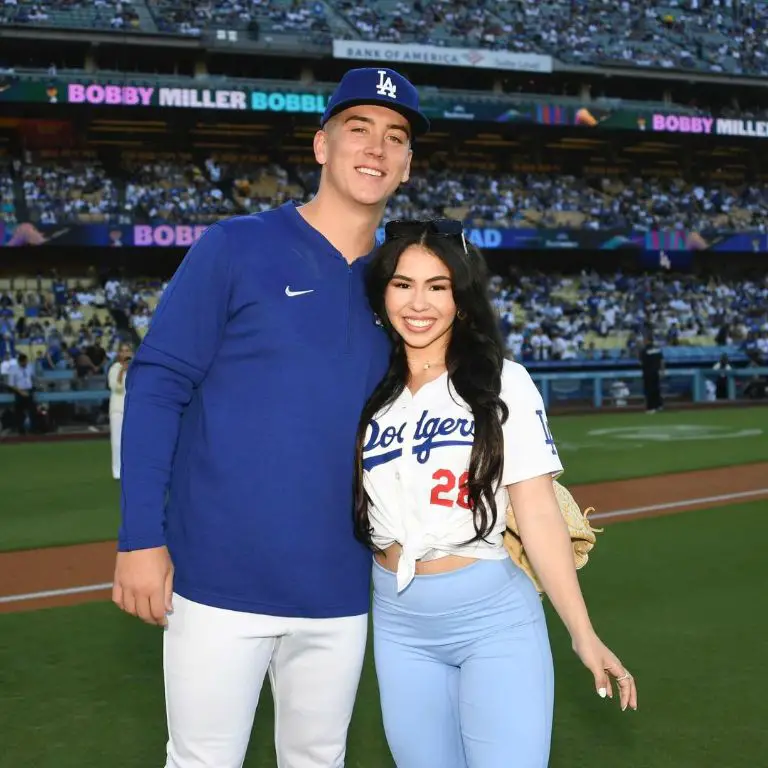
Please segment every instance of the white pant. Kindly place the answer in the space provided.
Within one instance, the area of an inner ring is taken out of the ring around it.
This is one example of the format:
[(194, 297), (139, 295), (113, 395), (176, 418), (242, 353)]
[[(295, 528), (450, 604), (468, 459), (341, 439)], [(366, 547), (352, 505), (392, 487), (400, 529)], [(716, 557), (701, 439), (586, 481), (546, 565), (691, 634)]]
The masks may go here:
[(164, 677), (169, 734), (166, 768), (242, 768), (265, 673), (269, 670), (275, 713), (275, 745), (278, 768), (343, 768), (346, 750), (346, 739), (363, 663), (368, 626), (367, 615), (330, 619), (299, 619), (275, 617), (214, 608), (189, 601), (174, 593), (173, 610), (164, 633)]
[(121, 463), (120, 459), (121, 439), (121, 434), (123, 419), (123, 411), (110, 412), (109, 416), (110, 426), (112, 473), (113, 479), (120, 480), (120, 475)]

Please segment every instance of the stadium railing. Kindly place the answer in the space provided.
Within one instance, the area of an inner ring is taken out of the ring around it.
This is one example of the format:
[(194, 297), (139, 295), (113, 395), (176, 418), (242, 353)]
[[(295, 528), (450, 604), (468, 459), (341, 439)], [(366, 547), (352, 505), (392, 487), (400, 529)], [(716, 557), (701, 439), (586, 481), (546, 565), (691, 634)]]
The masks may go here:
[[(558, 404), (578, 400), (590, 402), (594, 408), (601, 408), (608, 404), (627, 403), (633, 400), (642, 400), (642, 371), (638, 369), (620, 369), (608, 371), (561, 371), (550, 373), (532, 372), (531, 375), (541, 392), (545, 407), (549, 409)], [(725, 376), (728, 380), (727, 388), (728, 400), (738, 400), (737, 381), (768, 376), (768, 366), (717, 371), (710, 368), (687, 368), (669, 369), (661, 376), (662, 392), (667, 400), (681, 400), (697, 403), (707, 402), (712, 399), (707, 392), (706, 382)], [(621, 384), (614, 388), (615, 383)]]
[[(531, 375), (541, 392), (545, 407), (549, 409), (559, 404), (576, 401), (587, 402), (597, 409), (642, 398), (641, 387), (642, 371), (628, 368), (605, 371), (561, 371), (546, 373), (532, 370)], [(661, 379), (665, 396), (672, 400), (683, 400), (696, 403), (708, 402), (706, 382), (724, 375), (728, 380), (728, 400), (738, 400), (737, 382), (757, 377), (768, 377), (768, 366), (738, 368), (722, 371), (716, 371), (709, 368), (690, 368), (668, 369)], [(90, 389), (63, 391), (38, 391), (35, 395), (37, 402), (46, 404), (65, 403), (76, 405), (97, 405), (108, 400), (111, 392), (107, 389)], [(14, 395), (0, 392), (0, 406), (14, 404)], [(610, 382), (624, 382), (627, 387), (612, 389)], [(47, 377), (43, 376), (41, 380), (46, 381)]]

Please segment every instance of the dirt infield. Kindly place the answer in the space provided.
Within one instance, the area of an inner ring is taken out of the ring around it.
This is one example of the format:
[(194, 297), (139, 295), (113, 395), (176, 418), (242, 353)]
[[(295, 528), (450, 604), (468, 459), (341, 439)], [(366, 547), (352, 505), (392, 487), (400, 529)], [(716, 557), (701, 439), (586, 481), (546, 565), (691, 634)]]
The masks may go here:
[[(568, 486), (581, 508), (595, 507), (589, 517), (598, 527), (622, 521), (711, 507), (732, 502), (768, 499), (768, 462), (732, 467), (594, 484)], [(0, 613), (35, 610), (48, 607), (79, 604), (88, 601), (105, 601), (111, 596), (109, 584), (113, 576), (115, 546), (112, 541), (78, 546), (57, 547), (0, 554)], [(43, 597), (40, 592), (63, 592)], [(87, 588), (81, 592), (68, 592), (78, 588)]]

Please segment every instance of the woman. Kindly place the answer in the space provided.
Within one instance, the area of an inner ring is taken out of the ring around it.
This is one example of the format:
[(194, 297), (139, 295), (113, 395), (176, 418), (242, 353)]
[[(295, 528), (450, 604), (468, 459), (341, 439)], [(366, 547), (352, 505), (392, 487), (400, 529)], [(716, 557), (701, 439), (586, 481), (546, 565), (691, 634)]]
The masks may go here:
[(115, 480), (120, 480), (121, 460), (120, 455), (125, 393), (125, 379), (127, 370), (133, 355), (133, 348), (128, 342), (124, 342), (119, 345), (117, 357), (108, 370), (108, 385), (110, 390), (109, 413), (111, 443), (112, 475)]
[(574, 650), (593, 674), (598, 694), (613, 694), (607, 671), (617, 679), (622, 709), (638, 706), (634, 679), (593, 631), (577, 580), (568, 532), (558, 507), (551, 480), (563, 471), (539, 393), (524, 367), (505, 359), (496, 317), (487, 297), (487, 275), (480, 253), (466, 242), (460, 222), (438, 220), (430, 222), (389, 222), (385, 241), (370, 262), (367, 293), (376, 317), (394, 343), (389, 370), (364, 408), (358, 436), (355, 521), (358, 537), (374, 550), (374, 651), (386, 737), (398, 768), (541, 768), (548, 763), (553, 709), (553, 669), (543, 607), (531, 580), (511, 561), (503, 546), (506, 506), (513, 504), (524, 547), (551, 602), (571, 634)]

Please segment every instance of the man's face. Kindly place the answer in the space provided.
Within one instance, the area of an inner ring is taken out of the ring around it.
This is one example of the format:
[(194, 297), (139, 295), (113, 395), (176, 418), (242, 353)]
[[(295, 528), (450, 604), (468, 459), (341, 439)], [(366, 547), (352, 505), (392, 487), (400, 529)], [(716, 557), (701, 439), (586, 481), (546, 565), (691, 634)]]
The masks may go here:
[(335, 115), (315, 137), (314, 146), (316, 159), (323, 167), (323, 184), (332, 188), (335, 193), (348, 201), (363, 205), (378, 206), (386, 202), (401, 183), (405, 183), (409, 177), (412, 152), (410, 145), (410, 127), (407, 120), (397, 112), (381, 106), (363, 105), (348, 108)]

